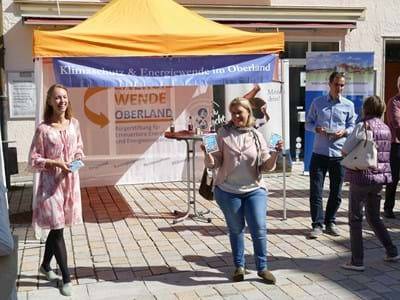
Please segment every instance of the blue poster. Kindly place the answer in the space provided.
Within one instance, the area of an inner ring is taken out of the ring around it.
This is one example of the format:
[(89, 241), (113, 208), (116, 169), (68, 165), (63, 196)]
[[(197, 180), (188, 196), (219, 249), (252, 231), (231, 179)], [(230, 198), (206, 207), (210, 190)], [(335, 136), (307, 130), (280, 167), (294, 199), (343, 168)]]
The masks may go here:
[[(345, 73), (346, 83), (343, 96), (354, 102), (355, 107), (355, 111), (360, 117), (363, 98), (367, 96), (374, 95), (375, 91), (375, 75), (373, 67), (374, 57), (374, 52), (308, 52), (306, 58), (306, 114), (314, 98), (329, 94), (329, 75), (334, 71)], [(305, 132), (304, 155), (304, 171), (308, 173), (313, 147), (314, 133), (306, 130)]]
[(264, 55), (231, 55), (164, 57), (80, 57), (54, 58), (53, 63), (56, 81), (68, 87), (140, 87), (173, 86), (218, 85), (241, 83), (271, 82), (273, 78), (276, 58), (276, 54)]

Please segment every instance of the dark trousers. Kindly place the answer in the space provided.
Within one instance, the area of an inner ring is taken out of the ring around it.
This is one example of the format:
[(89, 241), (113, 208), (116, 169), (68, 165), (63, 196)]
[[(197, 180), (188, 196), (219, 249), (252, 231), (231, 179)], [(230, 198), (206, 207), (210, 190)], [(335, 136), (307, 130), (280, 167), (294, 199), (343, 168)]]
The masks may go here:
[(400, 165), (400, 144), (396, 143), (392, 143), (391, 145), (390, 158), (390, 163), (392, 175), (392, 183), (388, 184), (386, 187), (385, 197), (384, 210), (389, 211), (393, 211), (395, 204), (396, 188), (399, 181)]
[[(341, 193), (344, 175), (344, 170), (340, 163), (343, 157), (330, 157), (313, 153), (310, 164), (310, 208), (313, 228), (317, 227), (317, 226), (322, 228), (323, 224), (328, 225), (335, 222), (336, 217), (336, 213), (341, 203)], [(323, 211), (323, 202), (322, 204), (324, 182), (327, 171), (329, 171), (330, 186), (330, 190), (325, 213), (325, 218)]]
[(363, 252), (362, 224), (363, 216), (363, 208), (365, 205), (365, 211), (366, 219), (371, 228), (374, 232), (376, 236), (385, 248), (388, 256), (394, 257), (398, 254), (396, 246), (392, 242), (391, 238), (385, 226), (380, 217), (380, 206), (382, 185), (378, 184), (360, 185), (350, 184), (349, 209), (350, 240), (351, 244), (352, 257), (351, 264), (358, 266), (362, 266), (364, 257)]

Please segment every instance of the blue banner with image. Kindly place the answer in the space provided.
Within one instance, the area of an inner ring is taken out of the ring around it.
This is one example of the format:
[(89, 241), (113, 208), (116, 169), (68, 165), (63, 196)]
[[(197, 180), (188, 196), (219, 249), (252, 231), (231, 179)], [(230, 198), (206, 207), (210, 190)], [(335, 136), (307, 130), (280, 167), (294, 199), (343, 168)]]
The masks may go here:
[(202, 56), (158, 57), (82, 57), (52, 58), (56, 81), (68, 87), (140, 87), (163, 86), (219, 85), (241, 83), (250, 83), (269, 82), (273, 80), (276, 54), (264, 55), (236, 55)]
[[(345, 73), (346, 84), (343, 93), (344, 97), (354, 102), (355, 110), (356, 114), (360, 116), (363, 99), (367, 96), (374, 95), (375, 91), (374, 52), (308, 52), (306, 59), (306, 112), (308, 113), (309, 108), (313, 100), (318, 97), (329, 93), (329, 76), (334, 71)], [(309, 131), (305, 131), (304, 156), (304, 171), (308, 173), (311, 159), (314, 139), (314, 133)]]

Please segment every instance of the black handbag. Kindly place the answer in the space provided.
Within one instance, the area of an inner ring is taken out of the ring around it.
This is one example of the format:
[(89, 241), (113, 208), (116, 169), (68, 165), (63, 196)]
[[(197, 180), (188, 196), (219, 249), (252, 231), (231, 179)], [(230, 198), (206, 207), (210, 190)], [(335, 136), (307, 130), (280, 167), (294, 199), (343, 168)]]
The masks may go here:
[(199, 189), (199, 194), (204, 198), (208, 200), (214, 200), (213, 189), (213, 180), (212, 173), (210, 177), (208, 170), (206, 169), (208, 168), (204, 168), (202, 177)]

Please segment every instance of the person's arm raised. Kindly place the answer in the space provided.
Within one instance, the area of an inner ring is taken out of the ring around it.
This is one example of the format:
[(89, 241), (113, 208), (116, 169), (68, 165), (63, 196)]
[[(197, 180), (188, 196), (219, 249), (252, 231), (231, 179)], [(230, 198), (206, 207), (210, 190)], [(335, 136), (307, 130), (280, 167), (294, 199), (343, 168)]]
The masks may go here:
[(252, 89), (243, 96), (245, 98), (249, 100), (250, 100), (256, 96), (256, 95), (260, 90), (261, 89), (259, 85), (257, 84), (255, 84)]

